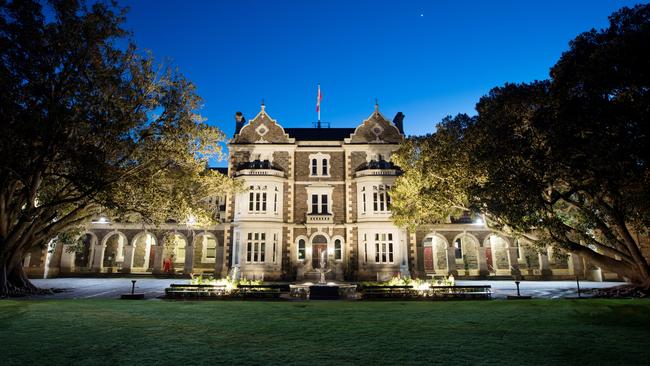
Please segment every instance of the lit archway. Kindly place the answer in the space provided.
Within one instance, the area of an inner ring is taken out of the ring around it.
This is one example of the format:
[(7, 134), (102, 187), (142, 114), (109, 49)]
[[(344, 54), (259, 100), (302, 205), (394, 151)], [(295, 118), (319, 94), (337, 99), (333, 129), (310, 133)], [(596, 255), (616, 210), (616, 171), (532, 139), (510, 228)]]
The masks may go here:
[(441, 234), (431, 234), (424, 238), (423, 245), (424, 271), (428, 273), (437, 273), (435, 272), (445, 273), (448, 271), (447, 258), (446, 253), (448, 244), (446, 239)]
[(157, 243), (156, 237), (149, 232), (145, 231), (136, 235), (132, 241), (134, 248), (132, 271), (135, 272), (147, 272), (152, 269), (154, 261), (154, 247)]
[(124, 260), (125, 248), (127, 241), (126, 236), (117, 230), (106, 235), (102, 241), (103, 254), (101, 258), (102, 267), (106, 268), (121, 267)]

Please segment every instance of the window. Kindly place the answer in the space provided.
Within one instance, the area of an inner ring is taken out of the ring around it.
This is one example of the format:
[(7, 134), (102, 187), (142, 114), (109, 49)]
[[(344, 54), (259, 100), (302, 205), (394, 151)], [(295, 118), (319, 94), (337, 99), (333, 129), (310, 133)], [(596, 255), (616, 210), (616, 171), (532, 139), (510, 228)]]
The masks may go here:
[(317, 214), (319, 205), (318, 204), (318, 195), (314, 194), (313, 196), (312, 194), (312, 208), (311, 213), (313, 214)]
[[(390, 186), (384, 185), (380, 185), (378, 186), (373, 186), (373, 209), (375, 212), (386, 213), (390, 211), (391, 202), (390, 197), (388, 193)], [(364, 195), (364, 201), (365, 199), (365, 193)], [(365, 200), (364, 205), (365, 207)]]
[(457, 238), (454, 243), (455, 253), (455, 258), (457, 259), (461, 259), (463, 258), (462, 253), (462, 242), (461, 238)]
[(318, 174), (318, 160), (314, 158), (314, 159), (311, 160), (311, 175), (313, 176), (317, 176)]
[(267, 187), (265, 186), (250, 186), (249, 189), (250, 190), (249, 195), (249, 213), (266, 213), (267, 207), (267, 191), (266, 193)]
[(519, 240), (517, 239), (514, 240), (514, 245), (516, 249), (516, 253), (517, 259), (522, 259), (521, 257), (521, 253), (520, 249)]
[(298, 260), (304, 260), (306, 255), (305, 242), (305, 240), (301, 239), (298, 242)]
[(366, 196), (365, 187), (362, 187), (362, 212), (365, 213), (367, 209), (366, 204)]
[(310, 177), (329, 177), (330, 166), (329, 165), (330, 155), (326, 154), (318, 153), (316, 154), (312, 154), (309, 156), (310, 166)]
[(246, 261), (249, 263), (261, 263), (265, 262), (265, 233), (248, 233), (247, 239), (247, 244)]
[(216, 239), (210, 236), (206, 235), (201, 235), (202, 251), (202, 262), (214, 262), (216, 257), (216, 252), (217, 244)]
[(311, 199), (311, 214), (329, 214), (328, 194), (312, 194)]
[(334, 243), (334, 252), (335, 260), (342, 260), (342, 244), (340, 239), (336, 239)]
[(375, 263), (393, 263), (394, 258), (393, 251), (393, 233), (375, 233)]

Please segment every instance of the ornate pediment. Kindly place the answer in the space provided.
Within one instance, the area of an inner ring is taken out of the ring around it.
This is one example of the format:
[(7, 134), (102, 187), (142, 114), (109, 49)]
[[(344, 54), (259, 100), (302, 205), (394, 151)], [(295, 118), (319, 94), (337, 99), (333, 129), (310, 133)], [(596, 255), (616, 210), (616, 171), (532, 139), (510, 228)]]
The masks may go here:
[(293, 139), (284, 131), (283, 127), (279, 124), (266, 113), (264, 104), (259, 113), (252, 119), (242, 127), (238, 134), (235, 135), (231, 143), (240, 144), (275, 143), (294, 143)]
[(403, 140), (403, 136), (400, 132), (397, 126), (383, 116), (379, 111), (378, 106), (376, 106), (375, 111), (355, 129), (354, 133), (346, 141), (346, 143), (399, 143)]

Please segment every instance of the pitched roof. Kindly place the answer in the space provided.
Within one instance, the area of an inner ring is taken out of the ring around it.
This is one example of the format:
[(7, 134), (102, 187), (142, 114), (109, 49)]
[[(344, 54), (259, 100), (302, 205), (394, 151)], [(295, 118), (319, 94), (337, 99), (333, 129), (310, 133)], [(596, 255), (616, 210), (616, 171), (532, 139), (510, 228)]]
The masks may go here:
[(294, 138), (299, 141), (340, 141), (351, 136), (349, 135), (355, 132), (355, 128), (284, 128), (285, 131), (289, 136)]

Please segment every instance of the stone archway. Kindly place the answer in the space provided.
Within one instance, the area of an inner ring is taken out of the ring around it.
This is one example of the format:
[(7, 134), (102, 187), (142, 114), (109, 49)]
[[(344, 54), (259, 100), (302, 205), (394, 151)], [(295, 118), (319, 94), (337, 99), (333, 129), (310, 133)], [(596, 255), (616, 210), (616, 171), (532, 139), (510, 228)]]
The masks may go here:
[(155, 252), (154, 248), (157, 244), (157, 238), (150, 232), (145, 231), (137, 234), (132, 240), (133, 250), (132, 272), (150, 272), (153, 268)]
[(431, 234), (424, 238), (423, 245), (424, 271), (427, 273), (441, 273), (445, 274), (448, 272), (447, 257), (447, 248), (448, 246), (447, 241), (441, 234)]
[(485, 239), (486, 257), (486, 261), (488, 269), (491, 273), (498, 275), (509, 275), (511, 271), (511, 265), (508, 251), (509, 249), (509, 242), (501, 236), (495, 234), (491, 234)]
[(122, 232), (114, 231), (107, 234), (102, 241), (102, 245), (101, 268), (108, 268), (110, 272), (121, 268), (123, 264), (125, 255), (125, 248), (128, 242), (126, 237)]

